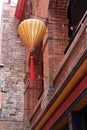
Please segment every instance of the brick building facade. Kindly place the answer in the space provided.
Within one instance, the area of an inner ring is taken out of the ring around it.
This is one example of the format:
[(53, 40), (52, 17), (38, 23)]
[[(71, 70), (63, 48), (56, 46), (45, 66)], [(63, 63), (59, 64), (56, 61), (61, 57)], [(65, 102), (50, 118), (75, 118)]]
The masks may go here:
[(15, 16), (14, 16), (16, 8), (12, 6), (9, 4), (5, 4), (3, 5), (2, 16), (2, 29), (0, 30), (2, 35), (1, 34), (0, 43), (1, 48), (0, 57), (0, 88), (2, 95), (1, 110), (0, 108), (1, 113), (0, 120), (0, 130), (23, 130), (23, 125), (24, 107), (24, 79), (25, 63), (24, 65), (25, 59), (25, 49), (24, 44), (21, 44), (21, 41), (17, 33), (17, 26), (18, 20), (16, 20)]
[[(29, 62), (30, 52), (26, 51), (26, 63), (25, 86), (26, 86), (24, 98), (25, 97), (24, 103), (25, 102), (24, 113), (25, 121), (24, 119), (26, 129), (37, 130), (78, 130), (76, 129), (82, 130), (86, 130), (87, 126), (85, 121), (87, 118), (83, 115), (87, 115), (87, 86), (87, 44), (86, 40), (87, 34), (87, 5), (87, 1), (84, 0), (84, 2), (76, 0), (69, 0), (71, 1), (65, 0), (45, 0), (47, 1), (42, 0), (36, 1), (37, 0), (30, 1), (32, 0), (23, 1), (19, 0), (18, 5), (16, 11), (16, 17), (21, 21), (25, 19), (32, 18), (36, 18), (42, 20), (46, 24), (47, 28), (47, 32), (42, 44), (39, 45), (34, 52), (35, 68), (35, 80), (31, 81), (29, 77)], [(20, 10), (20, 6), (22, 7)], [(80, 11), (80, 16), (79, 14)]]
[[(19, 115), (23, 116), (23, 107), (24, 109), (24, 126), (24, 130), (86, 130), (87, 128), (87, 69), (87, 9), (86, 4), (87, 6), (87, 1), (82, 2), (81, 0), (49, 0), (18, 0), (18, 4), (16, 10), (15, 15), (18, 20), (18, 24), (25, 19), (32, 18), (36, 18), (42, 20), (46, 24), (47, 28), (47, 32), (41, 44), (37, 47), (33, 53), (34, 57), (35, 71), (35, 78), (32, 82), (29, 77), (30, 75), (29, 64), (30, 56), (30, 52), (24, 47), (24, 43), (21, 41), (20, 43), (20, 38), (15, 39), (14, 43), (14, 47), (11, 46), (13, 50), (11, 56), (12, 59), (9, 58), (9, 62), (6, 62), (7, 59), (4, 56), (2, 64), (6, 64), (7, 67), (4, 66), (1, 70), (5, 71), (5, 76), (7, 71), (12, 79), (9, 83), (13, 86), (17, 87), (17, 90), (18, 96), (13, 97), (12, 101), (15, 100), (16, 104), (19, 108), (21, 112), (20, 114), (18, 113), (15, 116), (13, 112), (12, 119), (14, 121), (16, 116), (17, 118), (16, 123), (19, 123), (17, 119), (22, 119)], [(24, 95), (24, 104), (22, 104), (20, 109), (20, 104), (17, 104), (17, 97), (21, 97), (20, 103), (22, 103)], [(5, 111), (6, 113), (7, 105), (5, 109), (3, 104), (2, 107), (2, 120)], [(12, 71), (14, 67), (18, 67), (16, 73), (19, 75), (15, 77), (15, 71)], [(4, 49), (11, 49), (3, 44), (2, 49), (2, 55)], [(16, 86), (18, 85), (18, 77), (20, 80), (20, 87)], [(3, 83), (6, 84), (6, 80), (3, 76)], [(5, 114), (7, 118), (9, 118), (10, 114)], [(17, 58), (17, 64), (13, 62)], [(17, 37), (17, 29), (12, 32), (16, 32)], [(18, 89), (22, 87), (20, 93)], [(3, 98), (2, 102), (4, 101), (6, 102), (5, 98)], [(9, 46), (10, 46), (10, 42), (8, 42)], [(10, 90), (8, 94), (10, 96)], [(25, 60), (25, 65), (23, 64)], [(8, 71), (9, 67), (11, 69)], [(12, 54), (16, 53), (16, 55)], [(23, 120), (19, 120), (21, 122)], [(11, 106), (15, 107), (14, 105)], [(19, 50), (22, 49), (22, 51)], [(13, 108), (10, 109), (13, 110)], [(80, 11), (80, 16), (79, 14)], [(7, 21), (6, 24), (7, 26)], [(16, 51), (17, 48), (17, 53)], [(24, 79), (24, 84), (23, 82)], [(22, 128), (17, 128), (20, 129)]]

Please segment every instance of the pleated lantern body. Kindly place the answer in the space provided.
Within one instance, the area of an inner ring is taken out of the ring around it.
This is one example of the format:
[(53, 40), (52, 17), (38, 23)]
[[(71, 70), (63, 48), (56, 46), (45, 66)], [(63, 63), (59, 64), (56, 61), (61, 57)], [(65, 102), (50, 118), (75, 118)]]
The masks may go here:
[[(25, 21), (21, 22), (18, 28), (18, 32), (23, 41), (28, 49), (31, 51), (29, 52), (34, 51), (35, 48), (39, 45), (43, 38), (46, 33), (46, 27), (44, 23), (40, 20), (36, 19), (26, 19), (28, 20), (23, 20)], [(30, 58), (30, 79), (33, 80), (34, 80), (34, 65), (33, 58)]]
[(46, 33), (46, 27), (44, 23), (40, 20), (36, 19), (26, 19), (28, 20), (23, 20), (25, 21), (21, 22), (18, 28), (18, 30), (19, 34), (27, 47), (30, 51), (32, 51), (39, 45), (43, 38)]

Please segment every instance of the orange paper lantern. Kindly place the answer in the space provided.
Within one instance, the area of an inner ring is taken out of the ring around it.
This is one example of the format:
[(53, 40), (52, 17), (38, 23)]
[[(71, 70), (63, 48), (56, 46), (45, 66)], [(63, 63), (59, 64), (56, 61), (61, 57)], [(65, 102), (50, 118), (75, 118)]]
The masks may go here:
[[(43, 38), (46, 33), (46, 26), (41, 20), (35, 19), (29, 19), (22, 21), (18, 27), (18, 32), (19, 34), (26, 46), (30, 51), (30, 52), (34, 51), (35, 48), (39, 45)], [(30, 59), (30, 79), (33, 80), (34, 80), (34, 64), (32, 56)]]
[(27, 49), (28, 47), (30, 51), (32, 51), (39, 45), (43, 38), (46, 33), (46, 27), (44, 23), (40, 20), (36, 19), (26, 19), (28, 20), (23, 20), (25, 21), (21, 22), (18, 28), (18, 30), (19, 34), (27, 47)]

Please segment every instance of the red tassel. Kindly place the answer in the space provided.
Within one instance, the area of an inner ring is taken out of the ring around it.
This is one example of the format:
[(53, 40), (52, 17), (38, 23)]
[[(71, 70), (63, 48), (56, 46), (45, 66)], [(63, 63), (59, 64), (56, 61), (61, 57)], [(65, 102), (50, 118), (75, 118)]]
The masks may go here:
[(32, 55), (30, 58), (30, 80), (34, 80), (34, 59)]

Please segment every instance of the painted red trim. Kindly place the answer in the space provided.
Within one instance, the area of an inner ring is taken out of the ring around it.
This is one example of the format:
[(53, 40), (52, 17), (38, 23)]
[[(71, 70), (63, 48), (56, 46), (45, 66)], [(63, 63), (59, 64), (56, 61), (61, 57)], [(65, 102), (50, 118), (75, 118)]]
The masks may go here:
[(55, 113), (48, 121), (45, 125), (46, 126), (43, 126), (42, 130), (48, 130), (52, 125), (52, 124), (56, 123), (55, 122), (62, 114), (73, 102), (74, 100), (75, 102), (75, 100), (81, 93), (85, 88), (87, 85), (87, 76), (84, 77), (84, 78), (77, 86), (68, 97), (64, 102), (58, 109)]
[(26, 4), (27, 1), (25, 0), (18, 0), (18, 2), (16, 10), (15, 15), (17, 19), (22, 20), (23, 15)]

